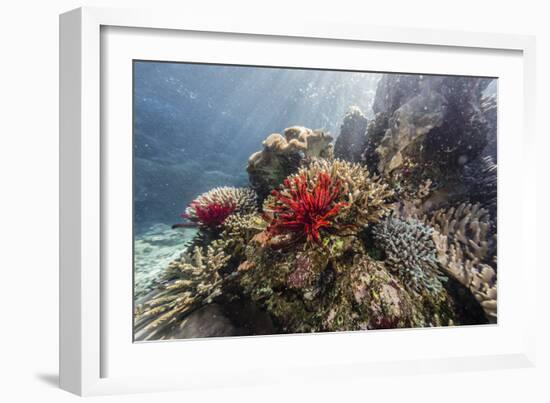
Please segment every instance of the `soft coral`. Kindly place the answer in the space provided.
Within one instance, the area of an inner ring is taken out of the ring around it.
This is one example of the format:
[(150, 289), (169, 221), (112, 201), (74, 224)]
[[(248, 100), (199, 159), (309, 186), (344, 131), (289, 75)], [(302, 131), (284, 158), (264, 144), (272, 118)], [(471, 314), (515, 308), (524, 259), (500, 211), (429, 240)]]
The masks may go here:
[(271, 194), (274, 198), (274, 202), (270, 209), (273, 215), (272, 219), (268, 228), (268, 232), (275, 235), (282, 234), (290, 234), (299, 238), (305, 237), (309, 241), (320, 243), (320, 229), (332, 226), (334, 218), (342, 207), (347, 206), (346, 202), (335, 202), (341, 196), (340, 181), (334, 180), (327, 172), (319, 172), (312, 186), (304, 174), (285, 180), (281, 190), (273, 190)]
[(180, 216), (190, 219), (192, 218), (202, 225), (211, 228), (215, 228), (222, 224), (229, 215), (234, 211), (236, 207), (235, 203), (219, 203), (215, 202), (202, 205), (196, 201), (190, 203), (190, 207), (194, 210), (195, 217), (191, 217), (189, 214), (185, 213)]

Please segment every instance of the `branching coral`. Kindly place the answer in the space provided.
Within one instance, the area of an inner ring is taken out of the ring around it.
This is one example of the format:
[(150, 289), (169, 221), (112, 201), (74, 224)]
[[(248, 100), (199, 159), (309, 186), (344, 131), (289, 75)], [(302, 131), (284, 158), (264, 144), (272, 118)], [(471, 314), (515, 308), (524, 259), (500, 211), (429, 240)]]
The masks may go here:
[(172, 262), (164, 275), (165, 279), (160, 287), (149, 296), (143, 304), (137, 306), (135, 312), (135, 337), (139, 340), (161, 339), (169, 336), (171, 330), (184, 317), (205, 304), (211, 303), (213, 299), (221, 293), (223, 280), (219, 272), (231, 257), (215, 246), (209, 246), (206, 251), (206, 255), (200, 248), (196, 248), (191, 256), (184, 255), (178, 260)]
[(410, 287), (419, 293), (425, 289), (430, 292), (442, 292), (442, 282), (446, 278), (441, 274), (436, 253), (436, 247), (432, 238), (433, 230), (415, 219), (404, 220), (394, 217), (389, 217), (374, 227), (373, 231), (375, 239), (385, 252), (387, 265)]
[(235, 214), (228, 217), (223, 226), (224, 228), (220, 235), (220, 239), (215, 241), (216, 244), (231, 254), (233, 259), (241, 259), (244, 255), (245, 249), (253, 237), (260, 232), (266, 230), (266, 221), (257, 213), (253, 213), (251, 214)]
[(497, 274), (495, 269), (496, 255), (494, 240), (490, 235), (490, 225), (488, 211), (482, 208), (477, 204), (473, 205), (464, 203), (455, 208), (444, 210), (437, 210), (425, 219), (436, 229), (432, 235), (438, 251), (438, 259), (441, 265), (447, 273), (469, 289), (480, 304), (489, 320), (495, 321), (497, 316)]
[(182, 217), (207, 228), (215, 228), (221, 225), (231, 214), (240, 213), (250, 213), (255, 211), (257, 207), (257, 200), (255, 192), (249, 188), (223, 187), (218, 187), (202, 194), (190, 203)]

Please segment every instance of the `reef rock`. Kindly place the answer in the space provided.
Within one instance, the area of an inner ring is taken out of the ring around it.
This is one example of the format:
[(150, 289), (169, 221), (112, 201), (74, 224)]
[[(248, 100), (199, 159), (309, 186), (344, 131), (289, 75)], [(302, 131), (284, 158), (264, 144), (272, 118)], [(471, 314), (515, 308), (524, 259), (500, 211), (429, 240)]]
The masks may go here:
[(319, 130), (313, 130), (300, 126), (294, 126), (284, 130), (283, 135), (276, 133), (270, 134), (263, 142), (263, 150), (256, 152), (249, 157), (247, 170), (251, 186), (255, 189), (261, 201), (289, 175), (296, 171), (304, 159), (310, 159), (316, 157), (331, 158), (333, 153), (333, 137)]
[(378, 113), (372, 121), (368, 124), (366, 137), (364, 151), (361, 158), (367, 165), (368, 169), (372, 172), (378, 172), (378, 165), (380, 160), (376, 150), (386, 132), (388, 125), (388, 115), (385, 113)]
[(483, 155), (491, 156), (495, 162), (497, 158), (497, 103), (496, 94), (491, 96), (485, 97), (482, 99), (481, 106), (482, 112), (487, 122), (487, 145), (483, 151)]
[[(369, 144), (370, 152), (376, 146), (375, 151), (379, 160), (377, 168), (379, 172), (387, 175), (399, 168), (408, 160), (412, 161), (416, 164), (425, 164), (433, 166), (433, 170), (444, 172), (456, 169), (479, 156), (487, 144), (488, 122), (481, 108), (482, 93), (491, 80), (482, 78), (476, 79), (468, 77), (385, 75), (379, 82), (373, 109), (378, 114), (383, 116), (376, 118), (380, 122), (387, 119), (387, 127), (382, 137), (374, 144)], [(367, 135), (367, 140), (377, 140), (370, 130)], [(379, 126), (376, 131), (379, 138), (381, 131)]]
[(340, 130), (340, 135), (337, 137), (334, 148), (334, 157), (353, 162), (360, 162), (362, 150), (364, 150), (366, 145), (366, 135), (368, 120), (358, 107), (351, 107), (344, 117)]
[(473, 203), (478, 203), (483, 207), (489, 211), (493, 227), (496, 231), (497, 205), (497, 166), (494, 162), (493, 157), (488, 155), (482, 158), (479, 158), (472, 162), (464, 166), (461, 177), (461, 181), (465, 184), (466, 194), (456, 196), (463, 196), (459, 199), (467, 199)]
[(221, 306), (216, 304), (210, 304), (199, 309), (185, 318), (176, 326), (172, 330), (168, 336), (171, 340), (172, 339), (211, 337), (217, 337), (238, 336), (244, 334), (243, 330), (235, 326), (224, 313)]

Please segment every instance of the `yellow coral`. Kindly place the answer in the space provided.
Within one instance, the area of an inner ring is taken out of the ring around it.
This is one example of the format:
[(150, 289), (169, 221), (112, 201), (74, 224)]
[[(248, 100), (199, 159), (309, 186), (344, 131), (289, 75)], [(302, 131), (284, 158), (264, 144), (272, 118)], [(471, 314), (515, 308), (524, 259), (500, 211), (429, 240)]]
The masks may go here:
[(180, 319), (205, 304), (211, 303), (214, 298), (221, 293), (222, 279), (218, 272), (226, 264), (230, 257), (214, 245), (206, 248), (206, 256), (200, 248), (196, 248), (191, 256), (185, 255), (170, 264), (164, 277), (168, 279), (141, 304), (136, 307), (135, 314), (135, 338), (139, 340), (162, 339), (165, 334), (169, 334), (170, 329), (177, 324)]

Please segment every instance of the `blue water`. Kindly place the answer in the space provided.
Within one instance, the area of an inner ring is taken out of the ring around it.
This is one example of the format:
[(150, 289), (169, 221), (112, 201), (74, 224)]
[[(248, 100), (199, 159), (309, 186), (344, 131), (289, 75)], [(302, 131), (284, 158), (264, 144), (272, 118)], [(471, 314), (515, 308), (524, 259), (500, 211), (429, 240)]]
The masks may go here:
[(261, 148), (261, 143), (269, 133), (281, 132), (287, 127), (295, 125), (324, 129), (336, 136), (345, 113), (352, 106), (358, 106), (367, 117), (372, 116), (371, 108), (380, 74), (326, 71), (176, 63), (134, 62), (134, 206), (135, 228), (139, 234), (154, 224), (172, 224), (179, 221), (179, 215), (193, 198), (215, 186), (227, 185), (240, 186), (248, 184), (246, 165), (249, 155)]

